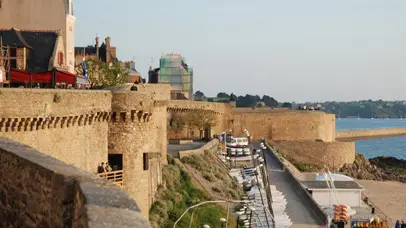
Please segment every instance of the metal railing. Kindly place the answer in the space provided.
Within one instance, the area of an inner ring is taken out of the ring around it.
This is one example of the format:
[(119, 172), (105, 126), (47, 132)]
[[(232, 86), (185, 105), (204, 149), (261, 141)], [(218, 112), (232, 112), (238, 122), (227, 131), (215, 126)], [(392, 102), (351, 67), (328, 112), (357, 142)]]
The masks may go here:
[(101, 173), (96, 175), (104, 179), (112, 181), (114, 184), (122, 188), (123, 182), (124, 177), (123, 170), (116, 170), (118, 171), (107, 172)]

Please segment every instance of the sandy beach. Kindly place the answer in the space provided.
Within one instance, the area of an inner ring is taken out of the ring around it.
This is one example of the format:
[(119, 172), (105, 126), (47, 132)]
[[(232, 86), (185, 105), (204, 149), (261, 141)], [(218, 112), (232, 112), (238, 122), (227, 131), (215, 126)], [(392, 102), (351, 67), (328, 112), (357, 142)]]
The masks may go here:
[(398, 220), (406, 220), (406, 183), (394, 182), (387, 181), (385, 182), (379, 181), (361, 180), (357, 180), (358, 183), (362, 185), (365, 189), (365, 193), (368, 198), (384, 213), (388, 216), (394, 221)]

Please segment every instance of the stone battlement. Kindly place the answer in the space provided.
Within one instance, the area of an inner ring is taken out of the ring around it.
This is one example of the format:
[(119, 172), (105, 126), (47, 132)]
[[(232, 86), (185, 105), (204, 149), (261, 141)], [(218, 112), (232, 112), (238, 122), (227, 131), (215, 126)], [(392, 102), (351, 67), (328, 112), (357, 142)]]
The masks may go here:
[(41, 153), (32, 148), (13, 141), (0, 137), (0, 181), (1, 185), (0, 192), (1, 197), (0, 204), (0, 227), (127, 227), (150, 227), (147, 221), (143, 218), (137, 205), (129, 196), (120, 189), (112, 184), (96, 176)]
[[(120, 159), (126, 177), (123, 184), (123, 188), (138, 204), (144, 217), (148, 217), (149, 208), (154, 199), (156, 189), (161, 182), (161, 164), (166, 162), (166, 151), (167, 101), (164, 94), (160, 92), (161, 87), (147, 86), (144, 91), (116, 90), (91, 91), (85, 90), (73, 90), (5, 88), (0, 88), (0, 135), (32, 147), (59, 160), (79, 168), (93, 173), (97, 171), (98, 163), (110, 161), (111, 156), (117, 159), (117, 155), (122, 155)], [(158, 153), (160, 156), (152, 156), (151, 153)]]

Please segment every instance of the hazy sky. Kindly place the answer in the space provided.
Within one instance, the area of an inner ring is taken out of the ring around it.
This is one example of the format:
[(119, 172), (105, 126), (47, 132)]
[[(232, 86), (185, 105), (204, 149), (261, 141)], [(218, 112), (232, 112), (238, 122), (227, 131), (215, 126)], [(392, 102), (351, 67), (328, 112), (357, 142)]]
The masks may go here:
[(221, 91), (243, 95), (247, 94), (270, 95), (281, 101), (312, 101), (374, 99), (402, 100), (406, 98), (406, 0), (343, 0), (337, 1), (315, 0), (206, 0), (202, 1), (178, 0), (74, 0), (74, 11), (76, 18), (76, 47), (94, 43), (94, 38), (97, 33), (103, 40), (107, 35), (112, 38), (112, 45), (117, 47), (119, 60), (131, 60), (135, 57), (137, 70), (146, 78), (149, 67), (153, 58), (153, 67), (158, 67), (161, 54), (175, 52), (185, 57), (188, 64), (194, 68), (194, 91), (200, 90), (209, 96), (214, 96)]

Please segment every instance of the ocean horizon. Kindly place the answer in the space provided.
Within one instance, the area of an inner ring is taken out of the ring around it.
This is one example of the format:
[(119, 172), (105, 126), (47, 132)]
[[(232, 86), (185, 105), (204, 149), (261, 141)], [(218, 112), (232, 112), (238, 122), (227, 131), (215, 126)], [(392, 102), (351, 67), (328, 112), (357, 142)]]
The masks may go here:
[[(359, 140), (356, 141), (356, 152), (362, 153), (366, 158), (372, 158), (380, 156), (390, 156), (395, 157), (399, 159), (406, 159), (406, 136), (396, 136), (398, 137), (379, 138), (375, 139)], [(343, 118), (339, 119), (336, 119), (336, 130), (351, 130), (368, 129), (391, 128), (406, 128), (406, 119), (386, 119), (378, 118), (380, 119), (356, 118)]]

